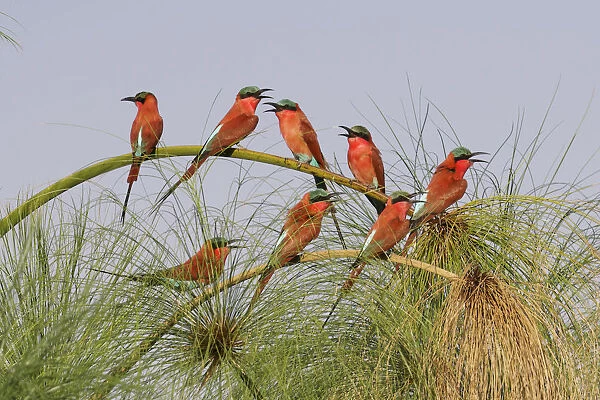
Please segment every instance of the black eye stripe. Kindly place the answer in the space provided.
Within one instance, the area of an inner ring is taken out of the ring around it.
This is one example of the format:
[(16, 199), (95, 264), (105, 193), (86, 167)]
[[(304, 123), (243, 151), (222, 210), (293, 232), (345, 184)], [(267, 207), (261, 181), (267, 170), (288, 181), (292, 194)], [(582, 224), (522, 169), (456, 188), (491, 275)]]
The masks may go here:
[(253, 93), (248, 93), (240, 95), (240, 98), (244, 99), (245, 98), (252, 97), (256, 98), (260, 95), (259, 94), (258, 92), (251, 92)]

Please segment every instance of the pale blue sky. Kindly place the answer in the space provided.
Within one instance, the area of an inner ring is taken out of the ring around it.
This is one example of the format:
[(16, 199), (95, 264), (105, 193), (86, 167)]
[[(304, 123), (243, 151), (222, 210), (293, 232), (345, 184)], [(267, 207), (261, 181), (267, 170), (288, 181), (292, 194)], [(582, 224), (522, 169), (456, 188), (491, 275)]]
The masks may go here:
[[(128, 135), (136, 107), (118, 100), (144, 90), (155, 92), (165, 121), (164, 144), (200, 144), (229, 107), (237, 91), (246, 84), (273, 88), (275, 100), (286, 97), (298, 101), (317, 129), (326, 157), (345, 161), (346, 143), (336, 125), (364, 124), (371, 129), (386, 158), (385, 125), (369, 99), (370, 95), (391, 119), (404, 120), (402, 107), (409, 105), (408, 75), (413, 88), (441, 108), (461, 139), (471, 150), (495, 150), (510, 130), (520, 110), (525, 112), (524, 137), (533, 138), (559, 81), (558, 94), (546, 127), (559, 126), (547, 145), (550, 163), (574, 132), (600, 80), (600, 11), (597, 5), (512, 2), (484, 5), (479, 2), (381, 2), (351, 1), (332, 3), (323, 1), (285, 2), (244, 1), (178, 2), (149, 1), (53, 2), (10, 0), (0, 9), (19, 20), (21, 27), (0, 16), (0, 25), (11, 29), (23, 48), (19, 53), (3, 42), (0, 46), (2, 64), (0, 105), (4, 143), (0, 167), (3, 177), (0, 188), (3, 204), (12, 204), (20, 190), (40, 190), (48, 184), (98, 159), (129, 152)], [(563, 179), (575, 174), (600, 145), (600, 101), (594, 98)], [(272, 114), (263, 114), (259, 106), (260, 128), (269, 130), (243, 145), (288, 156)], [(101, 183), (124, 195), (126, 168), (104, 177)], [(84, 128), (57, 126), (52, 123), (81, 125), (108, 132), (116, 137)], [(430, 134), (431, 152), (440, 150), (435, 134)], [(600, 164), (598, 154), (588, 168), (598, 171)], [(142, 195), (144, 184), (134, 186), (135, 195)], [(210, 104), (220, 90), (213, 112), (209, 115)], [(368, 116), (373, 125), (359, 114), (357, 109)], [(202, 130), (208, 116), (207, 132)]]

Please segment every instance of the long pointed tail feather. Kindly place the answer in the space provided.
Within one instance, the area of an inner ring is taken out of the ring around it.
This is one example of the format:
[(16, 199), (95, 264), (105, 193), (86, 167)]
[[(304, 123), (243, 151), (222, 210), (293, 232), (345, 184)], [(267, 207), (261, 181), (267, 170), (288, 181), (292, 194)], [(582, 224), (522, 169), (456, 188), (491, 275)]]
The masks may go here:
[(327, 190), (327, 187), (324, 178), (316, 176), (313, 175), (315, 182), (316, 186), (318, 189)]
[(168, 197), (184, 182), (190, 179), (200, 167), (204, 163), (208, 157), (202, 156), (202, 152), (193, 159), (191, 164), (186, 171), (182, 176), (174, 185), (169, 188), (165, 194), (161, 196), (153, 208), (153, 212), (156, 212)]
[(206, 157), (203, 157), (199, 154), (193, 159), (191, 164), (183, 175), (180, 179), (182, 181), (186, 181), (190, 179), (204, 162), (206, 159)]
[(340, 226), (337, 219), (335, 206), (332, 205), (330, 209), (332, 218), (336, 229), (343, 249), (347, 249), (344, 238), (343, 237)]
[(255, 292), (250, 302), (250, 308), (252, 308), (257, 301), (269, 281), (273, 275), (275, 271), (275, 269), (271, 269), (266, 271), (262, 274)]
[(370, 203), (371, 203), (376, 210), (377, 214), (380, 215), (383, 211), (384, 210), (386, 205), (385, 202), (375, 199), (367, 195), (365, 195)]
[(301, 252), (292, 257), (283, 265), (279, 265), (279, 261), (277, 261), (277, 257), (273, 257), (272, 254), (267, 266), (265, 270), (262, 274), (259, 281), (257, 288), (251, 300), (247, 313), (251, 311), (253, 307), (258, 300), (264, 289), (276, 270), (283, 267), (298, 263), (301, 258)]
[(323, 323), (322, 328), (323, 329), (324, 329), (327, 323), (333, 314), (337, 306), (341, 300), (345, 293), (342, 291), (336, 300), (331, 309), (328, 315)]
[(354, 283), (359, 276), (363, 269), (364, 269), (365, 263), (357, 263), (355, 262), (348, 278), (344, 283), (343, 285), (343, 289), (347, 290), (351, 289)]
[(322, 326), (323, 329), (331, 317), (337, 306), (346, 293), (351, 289), (355, 281), (358, 277), (364, 268), (365, 263), (360, 261), (358, 258), (353, 264), (351, 268), (351, 271), (349, 276), (342, 286), (340, 294), (333, 305), (331, 309)]
[(129, 183), (125, 199), (123, 205), (123, 207), (121, 217), (121, 223), (124, 224), (127, 207), (127, 206), (132, 188), (134, 181), (129, 182)]
[(121, 217), (121, 221), (123, 225), (124, 223), (127, 206), (132, 188), (133, 184), (138, 178), (141, 165), (142, 159), (141, 157), (135, 157), (134, 155), (133, 160), (127, 179), (128, 187), (126, 196), (124, 202)]
[(104, 270), (94, 268), (90, 268), (90, 270), (122, 278), (132, 281), (142, 283), (149, 286), (154, 286), (165, 283), (164, 279), (152, 274), (138, 274), (134, 275), (122, 274)]
[(142, 159), (134, 156), (133, 161), (128, 175), (127, 182), (131, 183), (136, 182), (138, 178), (141, 165)]
[[(343, 249), (347, 249), (341, 230), (338, 220), (336, 216), (336, 210), (333, 204), (330, 208), (333, 221), (341, 244)], [(324, 190), (328, 190), (324, 179), (320, 177), (314, 176), (315, 183), (317, 188)]]
[(121, 274), (109, 271), (94, 268), (90, 268), (90, 270), (110, 275), (135, 281), (140, 281), (140, 277), (138, 276), (133, 275)]
[(180, 178), (175, 184), (168, 189), (166, 193), (159, 198), (153, 207), (152, 210), (153, 213), (158, 211), (158, 210), (161, 206), (166, 200), (179, 186), (184, 181)]

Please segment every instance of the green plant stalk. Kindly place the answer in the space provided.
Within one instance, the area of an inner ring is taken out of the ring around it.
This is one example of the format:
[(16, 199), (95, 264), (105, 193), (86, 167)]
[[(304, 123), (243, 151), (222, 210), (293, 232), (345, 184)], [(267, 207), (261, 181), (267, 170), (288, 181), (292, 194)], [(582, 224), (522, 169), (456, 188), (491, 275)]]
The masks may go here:
[[(68, 190), (100, 175), (131, 164), (131, 154), (125, 154), (101, 161), (77, 171), (42, 190), (28, 199), (12, 211), (0, 221), (0, 237), (3, 236), (22, 220), (44, 204)], [(222, 152), (217, 156), (249, 160), (269, 164), (286, 168), (317, 176), (366, 194), (375, 199), (386, 202), (388, 198), (379, 192), (359, 183), (355, 180), (291, 159), (241, 148), (231, 148)], [(184, 156), (196, 156), (203, 146), (172, 146), (157, 149), (156, 153), (147, 158), (151, 159)]]
[[(5, 41), (11, 45), (16, 49), (18, 50), (22, 49), (22, 48), (18, 41), (12, 36), (13, 32), (7, 28), (6, 29), (3, 25), (2, 27), (0, 27), (4, 30), (0, 30), (0, 39)], [(18, 21), (14, 18), (7, 14), (1, 11), (0, 10), (0, 15), (6, 17), (16, 23), (20, 25)]]
[[(265, 272), (268, 266), (266, 263), (239, 274), (214, 286), (207, 286), (203, 292), (181, 307), (167, 320), (161, 324), (136, 347), (126, 359), (109, 372), (109, 376), (91, 398), (97, 400), (105, 398), (119, 381), (158, 341), (163, 336), (183, 317), (202, 303), (224, 289), (250, 279)], [(459, 279), (458, 275), (433, 265), (391, 253), (389, 260), (394, 263), (398, 263), (425, 270), (452, 281)], [(360, 250), (336, 250), (334, 251), (323, 251), (303, 254), (299, 259), (298, 263), (307, 263), (338, 258), (356, 258)]]

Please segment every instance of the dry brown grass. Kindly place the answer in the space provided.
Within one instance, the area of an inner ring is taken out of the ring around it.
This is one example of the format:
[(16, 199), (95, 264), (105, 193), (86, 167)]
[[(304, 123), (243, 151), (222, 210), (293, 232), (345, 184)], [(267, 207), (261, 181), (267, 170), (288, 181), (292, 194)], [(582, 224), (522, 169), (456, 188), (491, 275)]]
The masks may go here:
[(434, 386), (437, 397), (443, 399), (558, 399), (560, 390), (549, 355), (545, 349), (545, 339), (540, 331), (535, 315), (530, 306), (525, 304), (507, 284), (492, 274), (483, 272), (476, 266), (468, 268), (463, 278), (453, 283), (443, 311), (434, 328), (430, 368), (435, 380)]

